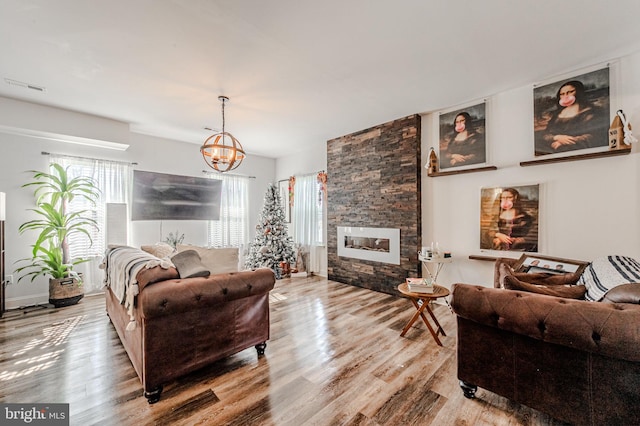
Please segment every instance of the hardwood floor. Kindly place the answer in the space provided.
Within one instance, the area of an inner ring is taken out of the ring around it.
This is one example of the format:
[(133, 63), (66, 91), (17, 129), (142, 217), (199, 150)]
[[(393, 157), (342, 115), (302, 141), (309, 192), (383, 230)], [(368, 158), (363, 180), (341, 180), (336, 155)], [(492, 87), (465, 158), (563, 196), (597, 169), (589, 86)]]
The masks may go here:
[(442, 339), (443, 347), (437, 346), (423, 323), (418, 320), (403, 338), (398, 335), (415, 310), (408, 300), (315, 277), (279, 280), (271, 295), (271, 337), (264, 357), (258, 358), (254, 349), (248, 349), (179, 380), (165, 385), (161, 400), (151, 406), (143, 396), (140, 382), (106, 314), (103, 296), (86, 297), (78, 304), (67, 308), (9, 311), (0, 322), (0, 403), (69, 403), (71, 425), (461, 425), (557, 425), (562, 424), (539, 412), (514, 403), (482, 389), (472, 401), (464, 398), (456, 379), (456, 335), (455, 318), (446, 305), (435, 305), (434, 310), (448, 336)]

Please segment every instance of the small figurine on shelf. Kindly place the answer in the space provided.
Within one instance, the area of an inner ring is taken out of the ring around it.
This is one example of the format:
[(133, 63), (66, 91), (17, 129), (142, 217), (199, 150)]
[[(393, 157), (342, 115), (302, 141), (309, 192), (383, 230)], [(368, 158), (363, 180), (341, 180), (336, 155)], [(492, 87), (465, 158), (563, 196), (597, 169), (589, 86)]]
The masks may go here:
[(632, 132), (632, 128), (630, 123), (627, 119), (623, 111), (619, 109), (616, 114), (621, 120), (623, 127), (624, 139), (624, 143), (630, 146), (633, 143), (637, 143), (638, 139), (633, 136)]
[(428, 175), (431, 175), (437, 172), (438, 172), (438, 160), (437, 155), (433, 147), (431, 147), (430, 150), (429, 156), (429, 160), (427, 166), (428, 171)]
[(609, 129), (609, 147), (611, 150), (620, 149), (630, 149), (631, 144), (637, 142), (637, 139), (633, 136), (631, 126), (622, 110), (618, 110)]

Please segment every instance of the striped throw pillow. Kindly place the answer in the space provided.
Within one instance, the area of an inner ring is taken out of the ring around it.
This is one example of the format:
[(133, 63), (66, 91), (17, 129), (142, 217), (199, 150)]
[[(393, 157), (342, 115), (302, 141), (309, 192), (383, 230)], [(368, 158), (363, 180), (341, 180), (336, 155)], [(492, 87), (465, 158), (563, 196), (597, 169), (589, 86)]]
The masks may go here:
[(586, 290), (585, 299), (591, 301), (600, 301), (609, 290), (615, 287), (623, 284), (640, 282), (640, 262), (632, 258), (623, 256), (606, 256), (594, 260), (584, 271), (577, 283), (585, 285)]

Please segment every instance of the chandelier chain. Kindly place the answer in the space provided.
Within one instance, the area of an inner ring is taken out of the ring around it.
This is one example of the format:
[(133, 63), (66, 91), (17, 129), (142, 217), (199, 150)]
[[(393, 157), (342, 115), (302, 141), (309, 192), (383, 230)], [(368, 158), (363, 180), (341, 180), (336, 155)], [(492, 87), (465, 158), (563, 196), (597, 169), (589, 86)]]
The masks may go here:
[(223, 98), (222, 101), (222, 132), (224, 136), (225, 130), (225, 103), (226, 99)]

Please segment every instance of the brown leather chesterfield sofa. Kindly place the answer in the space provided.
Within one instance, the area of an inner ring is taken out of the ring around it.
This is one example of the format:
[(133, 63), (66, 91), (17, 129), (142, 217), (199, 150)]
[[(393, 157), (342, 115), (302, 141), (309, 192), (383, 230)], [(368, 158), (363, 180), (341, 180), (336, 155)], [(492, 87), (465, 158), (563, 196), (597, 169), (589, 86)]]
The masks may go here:
[[(465, 396), (473, 399), (478, 386), (522, 404), (549, 414), (555, 418), (577, 425), (640, 425), (640, 306), (636, 303), (615, 303), (616, 299), (600, 302), (592, 302), (521, 291), (464, 284), (453, 284), (451, 304), (457, 316), (457, 335), (458, 377)], [(638, 301), (638, 284), (625, 284), (632, 297), (621, 299)]]
[[(259, 357), (264, 353), (269, 335), (269, 292), (275, 285), (275, 275), (270, 269), (225, 273), (182, 279), (175, 267), (164, 268), (157, 266), (149, 268), (143, 267), (136, 274), (134, 281), (138, 287), (133, 305), (127, 308), (111, 286), (105, 290), (107, 312), (142, 383), (145, 396), (150, 404), (160, 400), (163, 384), (206, 366), (218, 360), (255, 345)], [(105, 269), (115, 268), (118, 262), (110, 262)]]

